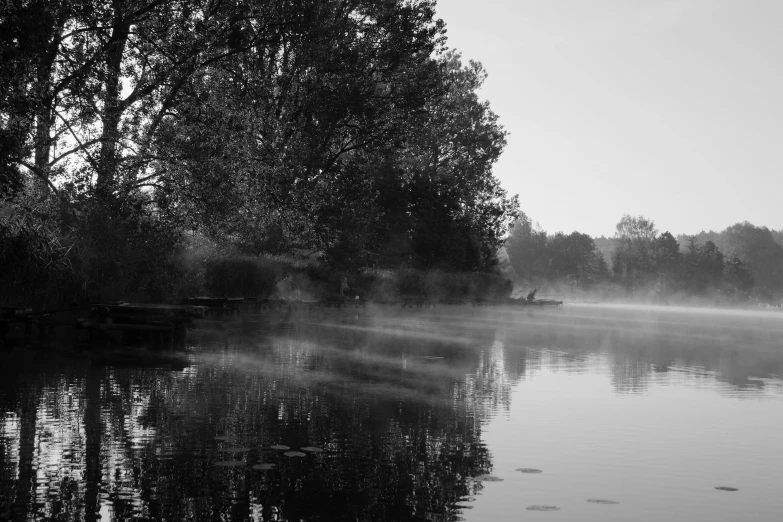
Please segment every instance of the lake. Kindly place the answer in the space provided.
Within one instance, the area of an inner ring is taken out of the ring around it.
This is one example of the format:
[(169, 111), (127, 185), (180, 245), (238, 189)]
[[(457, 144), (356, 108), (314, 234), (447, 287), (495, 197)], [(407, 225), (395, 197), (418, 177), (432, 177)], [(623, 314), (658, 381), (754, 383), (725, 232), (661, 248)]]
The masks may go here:
[(558, 309), (447, 306), (430, 309), (324, 310), (294, 318), (267, 317), (223, 332), (191, 331), (187, 351), (180, 359), (132, 362), (39, 351), (0, 353), (0, 520), (217, 520), (502, 521), (506, 520), (633, 521), (783, 520), (783, 313), (767, 312), (568, 304)]

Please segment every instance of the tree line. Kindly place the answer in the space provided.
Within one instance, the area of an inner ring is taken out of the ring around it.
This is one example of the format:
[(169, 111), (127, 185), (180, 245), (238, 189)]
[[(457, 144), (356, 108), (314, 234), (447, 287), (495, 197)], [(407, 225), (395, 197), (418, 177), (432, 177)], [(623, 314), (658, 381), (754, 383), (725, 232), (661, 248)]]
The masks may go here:
[[(154, 285), (176, 273), (177, 263), (170, 253), (181, 247), (185, 232), (230, 244), (245, 255), (310, 254), (340, 269), (405, 266), (426, 269), (493, 271), (510, 222), (516, 217), (518, 202), (501, 188), (491, 169), (506, 145), (506, 133), (489, 106), (476, 95), (487, 74), (481, 65), (446, 47), (446, 24), (435, 16), (435, 0), (85, 0), (8, 1), (0, 9), (0, 211), (1, 265), (26, 280), (57, 279), (76, 274), (81, 287)], [(45, 271), (59, 266), (57, 275)]]
[(505, 245), (515, 276), (531, 286), (555, 283), (586, 290), (607, 289), (616, 293), (656, 297), (697, 297), (711, 299), (745, 301), (749, 299), (770, 302), (780, 298), (783, 291), (783, 245), (780, 232), (747, 223), (738, 223), (720, 232), (702, 232), (696, 235), (681, 235), (676, 237), (667, 231), (660, 233), (652, 220), (641, 216), (624, 215), (618, 223), (613, 238), (593, 238), (580, 232), (548, 234), (521, 212), (512, 229)]

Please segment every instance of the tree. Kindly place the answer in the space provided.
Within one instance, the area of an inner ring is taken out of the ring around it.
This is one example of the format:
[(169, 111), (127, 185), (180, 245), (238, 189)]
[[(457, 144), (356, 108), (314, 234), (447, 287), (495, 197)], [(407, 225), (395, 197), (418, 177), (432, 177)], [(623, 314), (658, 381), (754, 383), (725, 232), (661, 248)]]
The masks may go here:
[(550, 279), (568, 281), (575, 285), (585, 287), (603, 280), (608, 274), (606, 263), (601, 254), (597, 251), (594, 241), (589, 235), (576, 232), (566, 235), (560, 232), (548, 238), (547, 245), (548, 255), (551, 261), (548, 275)]
[(669, 232), (667, 231), (658, 236), (654, 241), (653, 250), (653, 261), (658, 279), (658, 288), (661, 293), (670, 293), (676, 291), (680, 284), (682, 277), (682, 268), (683, 258), (678, 240)]
[(513, 224), (506, 242), (506, 248), (513, 268), (519, 278), (528, 283), (535, 282), (547, 276), (549, 265), (549, 257), (547, 249), (547, 234), (538, 225), (534, 226), (532, 221), (525, 213), (520, 211), (519, 216)]
[(728, 292), (739, 297), (746, 297), (753, 287), (755, 283), (753, 277), (742, 261), (737, 256), (731, 256), (725, 260), (723, 280)]
[(613, 274), (618, 281), (630, 290), (639, 288), (650, 283), (654, 276), (654, 260), (653, 253), (657, 232), (653, 222), (641, 216), (632, 216), (625, 214), (616, 227), (615, 242), (616, 246), (613, 256)]
[(425, 104), (422, 111), (410, 121), (407, 137), (399, 150), (395, 151), (392, 159), (398, 182), (408, 195), (402, 200), (392, 201), (387, 198), (382, 199), (392, 207), (381, 207), (383, 213), (399, 216), (401, 212), (409, 213), (408, 233), (390, 232), (396, 236), (407, 235), (413, 254), (423, 268), (452, 268), (464, 270), (493, 270), (497, 264), (497, 251), (502, 246), (506, 232), (518, 213), (517, 197), (509, 197), (492, 173), (492, 168), (505, 147), (505, 132), (487, 103), (479, 99), (477, 93), (487, 75), (480, 63), (471, 61), (464, 65), (458, 52), (446, 52), (436, 63), (436, 95)]
[[(756, 284), (768, 292), (772, 292), (783, 289), (783, 247), (776, 239), (775, 232), (765, 227), (758, 227), (748, 222), (743, 222), (731, 226), (720, 232), (702, 232), (695, 236), (698, 243), (703, 243), (711, 239), (729, 258), (737, 257), (750, 272)], [(687, 242), (688, 238), (683, 236), (682, 242)]]
[(724, 270), (724, 255), (711, 240), (702, 245), (697, 244), (695, 236), (689, 239), (688, 249), (684, 256), (684, 260), (686, 275), (686, 284), (692, 294), (697, 295), (704, 295), (718, 291), (722, 287)]
[(375, 158), (396, 149), (407, 132), (410, 115), (422, 111), (426, 101), (434, 95), (431, 85), (436, 68), (430, 57), (441, 40), (442, 22), (435, 20), (431, 2), (307, 2), (305, 6), (278, 5), (267, 24), (272, 26), (262, 44), (212, 65), (208, 75), (191, 84), (191, 92), (157, 144), (164, 160), (154, 165), (164, 194), (171, 194), (168, 204), (192, 217), (192, 226), (205, 226), (211, 234), (240, 238), (245, 244), (267, 249), (271, 235), (281, 239), (276, 248), (288, 248), (296, 244), (332, 254), (367, 240), (375, 191), (371, 177), (377, 170)]
[(22, 182), (21, 166), (36, 176), (44, 193), (54, 188), (49, 179), (49, 150), (52, 144), (51, 128), (54, 123), (54, 115), (51, 109), (56, 92), (52, 80), (65, 23), (76, 13), (75, 8), (68, 2), (47, 2), (41, 0), (24, 3), (11, 1), (0, 8), (0, 60), (3, 66), (0, 70), (0, 187), (4, 186), (18, 190)]
[(730, 257), (737, 257), (747, 268), (752, 275), (756, 284), (774, 291), (783, 289), (783, 247), (776, 242), (770, 230), (765, 227), (757, 227), (745, 221), (729, 227), (721, 233), (722, 250)]

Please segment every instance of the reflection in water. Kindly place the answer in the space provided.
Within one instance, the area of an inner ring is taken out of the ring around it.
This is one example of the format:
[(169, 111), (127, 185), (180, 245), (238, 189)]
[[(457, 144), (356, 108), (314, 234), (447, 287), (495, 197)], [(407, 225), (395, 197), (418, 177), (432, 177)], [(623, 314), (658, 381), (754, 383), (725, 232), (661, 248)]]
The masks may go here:
[[(302, 324), (294, 331), (267, 335), (196, 338), (185, 369), (102, 366), (83, 359), (39, 353), (14, 352), (0, 355), (0, 520), (124, 520), (136, 517), (159, 520), (452, 520), (466, 515), (477, 499), (512, 480), (548, 478), (552, 473), (493, 459), (484, 432), (498, 422), (523, 423), (513, 407), (522, 384), (549, 374), (584, 383), (586, 394), (603, 379), (618, 397), (648, 396), (651, 388), (707, 389), (715, 400), (781, 398), (781, 315), (722, 314), (626, 308), (576, 307), (564, 310), (517, 310), (401, 312), (347, 319), (338, 315), (320, 324)], [(541, 408), (568, 408), (563, 398), (552, 392), (524, 400)], [(548, 499), (532, 500), (513, 509), (549, 508)], [(571, 430), (591, 430), (588, 419), (573, 417)], [(615, 503), (592, 497), (587, 503)], [(610, 442), (622, 450), (622, 438)], [(526, 433), (523, 425), (510, 438)]]

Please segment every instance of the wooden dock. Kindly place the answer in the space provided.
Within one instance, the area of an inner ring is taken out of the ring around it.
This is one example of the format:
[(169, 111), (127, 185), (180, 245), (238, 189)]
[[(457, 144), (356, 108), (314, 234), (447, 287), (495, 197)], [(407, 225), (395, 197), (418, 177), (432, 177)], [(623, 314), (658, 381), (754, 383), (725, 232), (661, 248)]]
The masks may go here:
[(205, 316), (210, 317), (231, 317), (241, 315), (244, 298), (226, 298), (204, 297), (189, 297), (181, 300), (181, 304), (187, 306), (198, 306), (206, 308)]
[(107, 341), (122, 346), (138, 344), (160, 348), (184, 347), (187, 339), (187, 330), (194, 320), (205, 317), (208, 310), (207, 306), (185, 304), (181, 305), (174, 305), (150, 303), (134, 303), (119, 302), (115, 303), (97, 303), (91, 306), (89, 318), (77, 322), (77, 326), (88, 331), (88, 342), (92, 345)]

